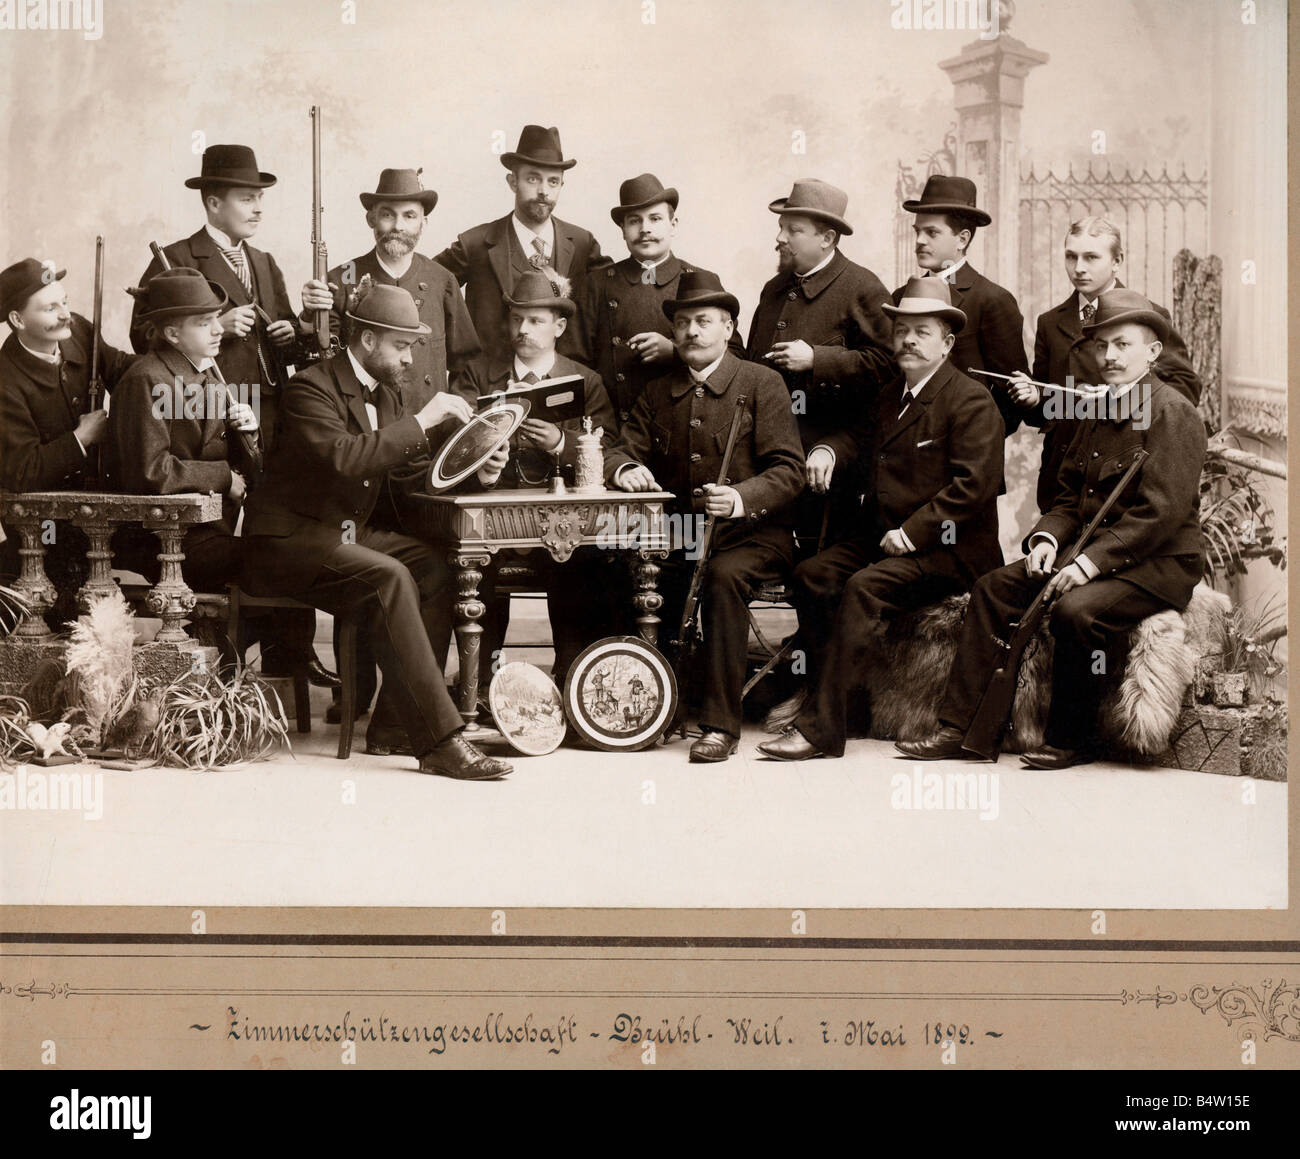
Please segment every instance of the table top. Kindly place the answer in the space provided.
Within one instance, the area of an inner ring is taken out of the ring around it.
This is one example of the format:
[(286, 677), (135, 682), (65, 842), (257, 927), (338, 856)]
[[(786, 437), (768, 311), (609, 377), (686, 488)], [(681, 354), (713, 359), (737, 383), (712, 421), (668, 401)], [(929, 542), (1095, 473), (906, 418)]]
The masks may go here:
[(630, 492), (617, 489), (605, 489), (589, 492), (579, 492), (571, 487), (563, 494), (555, 494), (544, 488), (500, 489), (465, 494), (443, 495), (418, 494), (412, 497), (425, 503), (464, 508), (527, 504), (538, 506), (549, 506), (598, 502), (616, 502), (633, 504), (669, 502), (676, 498), (673, 493), (660, 491)]

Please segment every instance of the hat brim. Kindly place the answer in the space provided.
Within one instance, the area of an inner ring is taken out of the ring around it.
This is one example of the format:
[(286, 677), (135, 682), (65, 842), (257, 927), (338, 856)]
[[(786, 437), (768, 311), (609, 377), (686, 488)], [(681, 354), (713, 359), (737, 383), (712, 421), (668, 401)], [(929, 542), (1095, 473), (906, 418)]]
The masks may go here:
[(614, 207), (610, 212), (612, 220), (621, 227), (624, 218), (630, 213), (661, 203), (668, 203), (675, 214), (678, 207), (679, 201), (678, 191), (671, 187), (663, 190), (657, 195), (649, 199), (630, 205), (622, 205)]
[[(940, 317), (949, 323), (955, 334), (965, 327), (967, 318), (964, 312), (957, 307), (941, 305), (936, 299), (904, 298), (897, 306), (886, 303), (881, 305), (881, 310), (891, 316), (903, 316), (907, 317), (930, 316)], [(908, 303), (917, 303), (913, 307)]]
[(772, 213), (803, 216), (829, 222), (842, 234), (848, 235), (854, 232), (852, 226), (841, 217), (828, 211), (808, 207), (792, 206), (788, 205), (788, 198), (782, 198), (770, 203), (768, 208)]
[(728, 292), (719, 292), (683, 300), (670, 300), (665, 302), (662, 307), (665, 315), (670, 322), (674, 319), (676, 312), (681, 309), (690, 309), (710, 306), (723, 307), (730, 312), (734, 321), (739, 316), (739, 300)]
[(427, 335), (432, 333), (431, 327), (423, 323), (419, 323), (417, 327), (413, 328), (390, 324), (373, 319), (359, 316), (349, 311), (345, 311), (345, 316), (363, 327), (378, 330), (387, 330), (399, 333), (418, 335)]
[(920, 201), (910, 200), (902, 203), (902, 208), (906, 211), (914, 214), (927, 213), (959, 213), (969, 216), (980, 226), (987, 226), (991, 224), (992, 218), (988, 213), (972, 205), (952, 202), (930, 203)]
[(66, 269), (56, 270), (52, 280), (48, 281), (43, 278), (29, 284), (16, 293), (11, 293), (3, 305), (3, 320), (12, 310), (21, 310), (31, 296), (53, 281), (63, 280), (67, 273)]
[(577, 163), (576, 159), (560, 160), (544, 160), (513, 152), (508, 152), (501, 155), (500, 159), (504, 167), (512, 170), (524, 165), (532, 165), (539, 168), (545, 168), (565, 170), (572, 169)]
[(522, 309), (545, 308), (554, 310), (568, 317), (573, 316), (577, 311), (576, 302), (569, 298), (557, 297), (529, 300), (517, 300), (503, 294), (503, 301), (509, 307)]
[(257, 180), (253, 180), (248, 176), (237, 178), (218, 176), (200, 176), (187, 179), (184, 183), (185, 187), (192, 189), (198, 189), (205, 185), (218, 185), (232, 187), (255, 188), (266, 188), (277, 184), (277, 178), (270, 173), (260, 172)]
[(1152, 310), (1133, 309), (1119, 313), (1103, 321), (1095, 321), (1082, 327), (1083, 337), (1090, 338), (1099, 331), (1115, 326), (1133, 323), (1145, 325), (1152, 329), (1162, 343), (1168, 340), (1171, 328), (1169, 322), (1159, 312)]
[(367, 210), (382, 202), (396, 203), (413, 201), (421, 204), (426, 214), (430, 213), (436, 205), (438, 200), (438, 192), (431, 190), (425, 190), (410, 194), (384, 194), (364, 192), (359, 195), (361, 203)]
[[(216, 299), (215, 303), (184, 305), (165, 307), (150, 311), (141, 312), (138, 317), (140, 321), (157, 321), (165, 318), (195, 316), (223, 310), (230, 302), (229, 294), (219, 284), (209, 280), (206, 283)], [(147, 288), (128, 288), (133, 297), (147, 299)]]

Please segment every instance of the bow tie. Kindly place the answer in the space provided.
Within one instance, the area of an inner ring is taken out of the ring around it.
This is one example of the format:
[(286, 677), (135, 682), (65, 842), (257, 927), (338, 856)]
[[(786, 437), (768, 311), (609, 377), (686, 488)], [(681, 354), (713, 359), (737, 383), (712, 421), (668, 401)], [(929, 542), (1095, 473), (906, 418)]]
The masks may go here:
[(362, 385), (364, 402), (368, 404), (378, 406), (381, 392), (381, 384), (377, 383), (372, 386)]

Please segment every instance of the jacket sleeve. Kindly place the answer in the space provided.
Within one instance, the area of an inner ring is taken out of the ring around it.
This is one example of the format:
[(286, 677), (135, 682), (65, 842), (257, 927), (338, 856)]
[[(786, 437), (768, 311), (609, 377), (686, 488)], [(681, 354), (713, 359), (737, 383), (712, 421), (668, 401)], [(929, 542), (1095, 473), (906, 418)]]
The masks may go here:
[[(1023, 317), (1015, 300), (1010, 293), (1000, 287), (995, 287), (996, 292), (987, 295), (981, 309), (978, 336), (981, 360), (985, 369), (1007, 375), (1020, 371), (1028, 374), (1029, 368), (1023, 341)], [(987, 384), (1004, 422), (1006, 436), (1017, 430), (1025, 412), (1010, 399), (1006, 383), (996, 380)], [(966, 368), (958, 367), (964, 374)]]
[(450, 374), (455, 374), (457, 370), (481, 354), (481, 345), (459, 286), (454, 279), (448, 279), (445, 284), (443, 309), (444, 316), (446, 360)]
[[(1045, 313), (1038, 318), (1035, 340), (1033, 363), (1030, 376), (1036, 381), (1047, 382), (1050, 371), (1050, 350), (1048, 334), (1049, 315)], [(1046, 422), (1042, 398), (1036, 407), (1018, 409), (1019, 418), (1027, 427), (1042, 428)]]
[(606, 483), (612, 485), (619, 468), (629, 464), (649, 465), (648, 459), (652, 444), (651, 434), (652, 412), (649, 400), (651, 393), (647, 390), (636, 399), (628, 420), (622, 426), (615, 441), (605, 447), (604, 466)]
[(470, 268), (470, 258), (465, 241), (466, 235), (461, 233), (453, 243), (433, 259), (451, 273), (459, 285), (463, 286), (467, 281)]
[(1083, 526), (1079, 515), (1084, 476), (1075, 444), (1083, 437), (1087, 428), (1085, 423), (1077, 423), (1075, 432), (1062, 460), (1057, 483), (1055, 497), (1046, 511), (1024, 539), (1022, 546), (1026, 551), (1034, 535), (1040, 532), (1050, 534), (1057, 542), (1059, 550), (1063, 551), (1077, 537)]
[[(1171, 325), (1168, 341), (1163, 344), (1161, 355), (1152, 368), (1154, 374), (1173, 387), (1196, 407), (1199, 403), (1203, 388), (1202, 382), (1192, 365), (1189, 353), (1181, 336)], [(1160, 313), (1169, 318), (1168, 311), (1161, 307), (1157, 307)]]
[(848, 306), (849, 325), (847, 342), (841, 346), (813, 346), (813, 377), (847, 385), (876, 386), (892, 377), (896, 372), (890, 341), (892, 328), (881, 306), (891, 299), (879, 279), (869, 273), (862, 281)]
[(783, 508), (799, 496), (805, 485), (804, 459), (796, 422), (792, 412), (784, 382), (775, 371), (765, 371), (754, 388), (753, 431), (755, 462), (759, 469), (755, 475), (736, 484), (734, 488), (741, 496), (747, 516), (755, 520)]
[(67, 476), (81, 469), (85, 462), (85, 457), (72, 431), (67, 431), (47, 443), (42, 443), (40, 429), (22, 393), (14, 386), (3, 384), (0, 388), (0, 488), (14, 492), (56, 490)]

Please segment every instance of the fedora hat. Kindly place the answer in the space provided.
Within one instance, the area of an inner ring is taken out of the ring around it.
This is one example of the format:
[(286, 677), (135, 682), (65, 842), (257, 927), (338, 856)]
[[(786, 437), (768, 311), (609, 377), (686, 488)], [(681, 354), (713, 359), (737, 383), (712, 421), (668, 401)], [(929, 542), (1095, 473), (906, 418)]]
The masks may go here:
[(897, 306), (890, 303), (882, 304), (881, 309), (891, 316), (936, 316), (945, 319), (955, 333), (960, 331), (966, 323), (966, 316), (964, 312), (951, 304), (951, 296), (948, 284), (944, 279), (914, 276), (909, 279)]
[(525, 309), (542, 307), (552, 309), (568, 317), (576, 312), (576, 302), (567, 296), (563, 288), (541, 271), (529, 271), (520, 275), (510, 293), (503, 295), (508, 306)]
[(1126, 288), (1116, 288), (1099, 295), (1093, 321), (1082, 328), (1083, 335), (1088, 338), (1092, 337), (1102, 328), (1128, 323), (1135, 323), (1148, 326), (1154, 331), (1161, 342), (1167, 341), (1170, 333), (1170, 323), (1145, 296), (1134, 290)]
[(139, 319), (145, 321), (157, 321), (167, 318), (204, 314), (221, 310), (229, 303), (228, 295), (220, 285), (205, 278), (198, 270), (189, 267), (177, 266), (157, 273), (142, 287), (128, 287), (127, 291), (141, 306)]
[(667, 202), (675, 213), (678, 206), (679, 198), (676, 188), (664, 188), (657, 177), (649, 173), (645, 173), (622, 182), (619, 191), (619, 205), (610, 210), (613, 221), (621, 227), (624, 218), (630, 212), (663, 202)]
[(853, 229), (843, 217), (848, 199), (847, 194), (833, 185), (818, 179), (802, 179), (794, 182), (790, 196), (769, 203), (769, 211), (779, 214), (796, 214), (830, 222), (841, 234), (853, 234)]
[(734, 321), (740, 312), (737, 298), (726, 291), (717, 275), (707, 271), (690, 271), (683, 273), (679, 281), (677, 298), (664, 302), (663, 310), (667, 318), (672, 321), (678, 309), (705, 306), (716, 306), (728, 309)]
[(188, 188), (197, 189), (204, 185), (213, 184), (254, 188), (265, 188), (274, 185), (277, 179), (273, 174), (259, 171), (253, 149), (242, 145), (221, 144), (210, 146), (203, 152), (200, 175), (186, 180), (183, 184)]
[(544, 168), (570, 169), (577, 164), (575, 159), (564, 159), (557, 127), (546, 128), (536, 125), (526, 125), (522, 130), (516, 151), (501, 154), (501, 162), (505, 167), (512, 170), (529, 163)]
[(418, 309), (412, 295), (402, 287), (371, 283), (364, 292), (357, 292), (345, 311), (346, 316), (365, 327), (419, 335), (429, 335), (432, 329), (420, 321)]
[(910, 200), (902, 202), (902, 208), (909, 213), (933, 213), (956, 212), (967, 214), (980, 226), (991, 225), (992, 217), (976, 206), (976, 188), (974, 182), (964, 177), (934, 174), (927, 179), (920, 200)]
[(362, 205), (368, 210), (381, 201), (418, 201), (427, 215), (433, 210), (438, 200), (437, 191), (423, 189), (419, 179), (422, 170), (384, 168), (381, 173), (374, 193), (363, 192), (359, 195)]
[(21, 310), (31, 296), (45, 286), (66, 276), (66, 269), (57, 269), (51, 260), (43, 263), (34, 258), (28, 258), (12, 264), (0, 273), (0, 319), (6, 318), (11, 311)]

